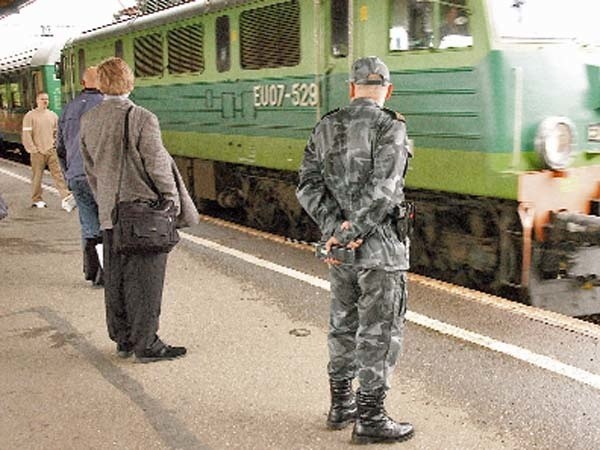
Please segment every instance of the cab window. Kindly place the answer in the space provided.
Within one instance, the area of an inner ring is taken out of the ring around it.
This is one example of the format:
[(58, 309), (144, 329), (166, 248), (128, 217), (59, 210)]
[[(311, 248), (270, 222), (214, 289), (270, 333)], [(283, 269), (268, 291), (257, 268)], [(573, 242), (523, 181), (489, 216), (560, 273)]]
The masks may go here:
[(438, 48), (442, 49), (472, 46), (472, 39), (469, 26), (469, 11), (464, 0), (439, 1), (419, 0), (390, 0), (389, 50), (394, 51), (400, 51)]
[(440, 7), (439, 48), (447, 48), (466, 47), (472, 45), (472, 38), (469, 25), (469, 13), (463, 1), (454, 1), (446, 3)]

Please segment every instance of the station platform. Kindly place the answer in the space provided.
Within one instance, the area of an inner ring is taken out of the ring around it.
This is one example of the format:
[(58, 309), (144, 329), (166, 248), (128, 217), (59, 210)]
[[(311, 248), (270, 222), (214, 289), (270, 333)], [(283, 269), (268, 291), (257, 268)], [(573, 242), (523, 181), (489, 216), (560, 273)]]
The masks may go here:
[[(0, 225), (0, 449), (350, 449), (351, 428), (334, 432), (324, 428), (329, 399), (326, 369), (327, 347), (328, 284), (326, 267), (303, 249), (206, 220), (182, 233), (182, 241), (169, 256), (159, 335), (169, 344), (187, 346), (188, 354), (182, 359), (146, 364), (118, 358), (105, 329), (103, 291), (83, 279), (79, 225), (76, 211), (68, 213), (60, 209), (60, 201), (47, 176), (44, 194), (48, 209), (30, 208), (29, 168), (0, 160), (0, 192), (9, 204), (9, 215)], [(402, 353), (385, 406), (391, 417), (412, 422), (417, 430), (414, 439), (384, 448), (442, 450), (548, 449), (591, 450), (600, 448), (600, 327), (410, 274), (410, 303)]]

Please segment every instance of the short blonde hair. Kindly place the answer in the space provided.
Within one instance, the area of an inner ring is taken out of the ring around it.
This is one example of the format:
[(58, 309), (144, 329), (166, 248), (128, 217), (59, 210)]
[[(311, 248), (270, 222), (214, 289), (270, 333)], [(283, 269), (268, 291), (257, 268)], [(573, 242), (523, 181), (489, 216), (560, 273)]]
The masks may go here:
[(98, 87), (101, 92), (108, 95), (121, 95), (129, 93), (134, 89), (134, 75), (131, 69), (123, 59), (116, 57), (112, 57), (105, 60), (97, 67)]

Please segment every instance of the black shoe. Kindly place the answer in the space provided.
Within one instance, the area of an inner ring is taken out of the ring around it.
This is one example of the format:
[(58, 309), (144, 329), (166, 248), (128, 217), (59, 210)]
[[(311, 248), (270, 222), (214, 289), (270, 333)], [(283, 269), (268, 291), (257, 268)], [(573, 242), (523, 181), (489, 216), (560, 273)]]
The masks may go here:
[(131, 346), (127, 344), (117, 344), (117, 356), (121, 358), (125, 359), (129, 357), (133, 354), (133, 350)]
[(182, 346), (175, 346), (175, 347), (167, 345), (160, 343), (163, 345), (161, 347), (155, 348), (156, 346), (146, 349), (140, 353), (136, 353), (136, 361), (140, 363), (146, 363), (159, 361), (164, 360), (171, 360), (176, 358), (183, 357), (187, 353), (187, 349)]

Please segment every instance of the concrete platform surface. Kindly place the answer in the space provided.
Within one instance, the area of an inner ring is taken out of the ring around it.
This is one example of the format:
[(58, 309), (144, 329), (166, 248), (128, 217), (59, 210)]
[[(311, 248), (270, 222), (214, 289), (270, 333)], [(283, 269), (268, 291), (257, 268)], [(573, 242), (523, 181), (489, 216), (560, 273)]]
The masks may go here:
[[(22, 176), (23, 180), (0, 172), (0, 191), (10, 206), (10, 217), (0, 222), (0, 442), (2, 449), (350, 449), (350, 428), (332, 433), (324, 427), (329, 398), (326, 373), (327, 294), (312, 287), (300, 289), (295, 281), (286, 281), (263, 270), (232, 262), (190, 242), (183, 242), (169, 255), (160, 334), (167, 343), (187, 346), (190, 354), (180, 360), (147, 364), (117, 358), (114, 345), (108, 338), (104, 320), (103, 291), (83, 280), (78, 219), (75, 213), (60, 211), (58, 197), (46, 191), (47, 209), (30, 209), (28, 169), (0, 163), (0, 167)], [(536, 424), (520, 424), (519, 433), (513, 434), (512, 417), (490, 412), (491, 419), (475, 412), (470, 394), (440, 391), (445, 376), (455, 377), (442, 369), (430, 378), (419, 375), (426, 367), (427, 350), (415, 358), (421, 347), (476, 351), (412, 324), (408, 326), (406, 354), (401, 359), (386, 406), (392, 417), (413, 421), (417, 431), (414, 439), (384, 448), (461, 450), (595, 448), (596, 437), (582, 428), (580, 445), (545, 440)], [(479, 361), (483, 368), (506, 362), (477, 350), (474, 367), (465, 367), (461, 375), (466, 380), (477, 373)], [(308, 306), (288, 305), (296, 296), (306, 300)], [(589, 417), (590, 428), (598, 423), (597, 417)], [(475, 392), (475, 398), (489, 395)], [(491, 400), (489, 410), (497, 408)]]

